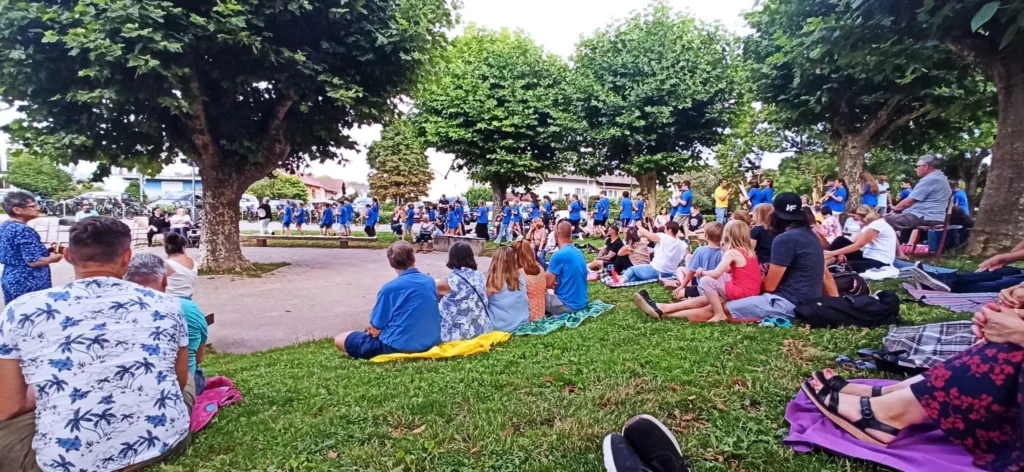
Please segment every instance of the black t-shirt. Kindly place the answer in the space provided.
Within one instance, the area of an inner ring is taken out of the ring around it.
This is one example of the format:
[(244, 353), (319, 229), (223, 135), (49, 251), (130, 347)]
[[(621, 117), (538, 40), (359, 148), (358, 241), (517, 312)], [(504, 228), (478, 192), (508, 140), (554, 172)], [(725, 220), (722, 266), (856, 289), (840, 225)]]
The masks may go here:
[(774, 233), (770, 230), (761, 226), (754, 226), (751, 231), (751, 239), (756, 242), (754, 248), (759, 264), (769, 263), (771, 259), (772, 247), (775, 237)]
[(449, 207), (449, 203), (447, 200), (443, 199), (439, 201), (437, 209), (440, 216), (441, 215), (445, 215), (448, 213)]
[[(257, 214), (259, 215), (259, 219), (272, 219), (272, 211), (270, 205), (266, 203), (264, 203), (260, 205), (259, 204)], [(263, 213), (261, 215), (260, 212), (262, 209)]]
[(689, 231), (693, 232), (698, 230), (704, 226), (705, 222), (703, 215), (698, 212), (696, 215), (690, 215), (688, 222)]
[[(614, 242), (607, 237), (605, 246), (606, 254), (615, 254), (617, 258), (617, 253), (624, 247), (624, 243), (621, 238), (617, 238)], [(614, 262), (614, 258), (610, 260)]]
[(817, 236), (808, 228), (794, 228), (776, 236), (773, 242), (770, 263), (787, 268), (774, 294), (784, 298), (797, 305), (821, 298), (823, 294), (824, 256)]
[(170, 224), (169, 223), (164, 216), (159, 216), (151, 215), (149, 218), (149, 225), (155, 228), (159, 231), (169, 228)]

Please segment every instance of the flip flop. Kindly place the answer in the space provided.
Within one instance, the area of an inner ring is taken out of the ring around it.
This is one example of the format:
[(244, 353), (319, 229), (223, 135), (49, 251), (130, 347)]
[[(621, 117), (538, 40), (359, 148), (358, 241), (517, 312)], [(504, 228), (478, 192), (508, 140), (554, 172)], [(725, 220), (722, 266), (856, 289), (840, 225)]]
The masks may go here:
[(818, 410), (837, 426), (856, 438), (867, 443), (887, 449), (888, 445), (867, 434), (867, 430), (872, 429), (896, 437), (901, 430), (890, 425), (883, 423), (876, 419), (868, 397), (860, 397), (861, 412), (862, 418), (852, 422), (839, 414), (838, 409), (839, 393), (823, 385), (821, 391), (815, 393), (810, 381), (805, 381), (801, 388)]
[(759, 325), (762, 327), (769, 327), (788, 328), (792, 327), (792, 323), (789, 319), (782, 317), (767, 317), (762, 320)]

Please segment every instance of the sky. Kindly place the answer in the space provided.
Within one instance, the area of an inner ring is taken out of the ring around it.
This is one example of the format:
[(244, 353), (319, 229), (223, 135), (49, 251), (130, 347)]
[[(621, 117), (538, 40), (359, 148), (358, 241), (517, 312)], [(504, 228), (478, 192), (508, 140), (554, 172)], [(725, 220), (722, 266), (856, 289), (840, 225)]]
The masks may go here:
[[(579, 38), (648, 6), (649, 0), (463, 0), (463, 8), (460, 13), (463, 25), (472, 23), (492, 29), (509, 28), (522, 30), (548, 51), (566, 58), (571, 55)], [(753, 7), (755, 0), (667, 0), (668, 4), (679, 11), (689, 11), (693, 16), (708, 22), (718, 22), (738, 34), (744, 34), (747, 30), (741, 15)], [(361, 146), (362, 150), (342, 152), (347, 163), (312, 163), (307, 170), (314, 175), (326, 175), (351, 181), (366, 182), (370, 169), (366, 162), (365, 153), (370, 144), (380, 138), (380, 125), (350, 130), (350, 134)], [(451, 155), (430, 152), (428, 156), (435, 178), (431, 194), (464, 192), (471, 185), (466, 176), (450, 171)], [(765, 156), (763, 167), (777, 167), (778, 156)], [(0, 124), (8, 121), (14, 116), (9, 112), (0, 112)], [(75, 174), (91, 172), (92, 165), (80, 165)], [(0, 138), (0, 155), (4, 154), (4, 140)], [(188, 169), (183, 166), (170, 171), (184, 171)]]

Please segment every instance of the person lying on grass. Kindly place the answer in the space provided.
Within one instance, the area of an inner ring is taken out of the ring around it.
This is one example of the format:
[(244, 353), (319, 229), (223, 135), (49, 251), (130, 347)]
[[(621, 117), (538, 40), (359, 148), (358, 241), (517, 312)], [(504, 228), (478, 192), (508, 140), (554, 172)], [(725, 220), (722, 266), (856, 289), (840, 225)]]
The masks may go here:
[(664, 305), (655, 311), (656, 305), (648, 302), (647, 292), (643, 290), (635, 295), (634, 300), (636, 305), (648, 315), (657, 318), (667, 317), (684, 318), (692, 322), (719, 322), (728, 320), (723, 307), (723, 303), (759, 295), (762, 283), (761, 270), (751, 243), (749, 225), (739, 220), (732, 220), (725, 225), (722, 241), (723, 254), (721, 261), (715, 269), (706, 271), (702, 267), (696, 270), (695, 275), (701, 279), (698, 285), (701, 295), (682, 302)]
[(916, 282), (923, 288), (952, 293), (994, 293), (1024, 282), (1024, 269), (1005, 265), (1024, 259), (1024, 241), (1008, 253), (997, 255), (983, 262), (976, 273), (933, 273), (920, 267), (913, 268), (910, 273)]
[(700, 282), (696, 275), (697, 270), (702, 269), (710, 271), (719, 266), (722, 258), (722, 250), (720, 246), (724, 228), (722, 224), (715, 222), (707, 224), (705, 228), (705, 236), (707, 244), (696, 249), (685, 266), (679, 267), (676, 271), (677, 280), (662, 280), (664, 287), (673, 290), (673, 298), (680, 300), (687, 298), (686, 289), (692, 287), (691, 294), (696, 291), (696, 284)]
[(410, 353), (427, 351), (441, 342), (440, 314), (435, 281), (428, 275), (421, 273), (415, 266), (416, 260), (413, 246), (406, 241), (397, 241), (388, 248), (387, 256), (390, 267), (396, 271), (398, 277), (384, 285), (378, 293), (376, 303), (371, 314), (370, 325), (365, 332), (343, 332), (334, 338), (336, 348), (354, 358), (369, 359), (378, 355), (400, 352)]
[(607, 228), (608, 236), (604, 247), (599, 252), (597, 258), (586, 266), (592, 271), (599, 271), (603, 269), (607, 266), (614, 266), (620, 250), (624, 247), (624, 243), (619, 236), (619, 230), (617, 226), (612, 225)]
[(1003, 294), (999, 304), (991, 303), (975, 313), (972, 329), (980, 342), (922, 374), (894, 385), (879, 387), (850, 383), (830, 370), (817, 371), (801, 388), (821, 412), (838, 426), (860, 440), (874, 445), (885, 446), (892, 442), (903, 428), (927, 421), (936, 423), (946, 436), (973, 456), (975, 466), (987, 470), (1024, 470), (1024, 433), (1020, 426), (1024, 416), (1024, 398), (1020, 390), (1024, 384), (1024, 309), (1024, 287), (1016, 287)]

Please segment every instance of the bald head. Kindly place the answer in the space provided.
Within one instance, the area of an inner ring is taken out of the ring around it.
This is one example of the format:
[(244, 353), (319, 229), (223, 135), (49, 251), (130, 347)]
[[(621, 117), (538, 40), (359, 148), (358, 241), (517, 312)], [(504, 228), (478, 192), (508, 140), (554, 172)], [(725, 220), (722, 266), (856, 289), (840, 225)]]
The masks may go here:
[(567, 221), (563, 220), (557, 224), (555, 232), (556, 240), (559, 246), (566, 244), (571, 243), (572, 239), (572, 225)]

